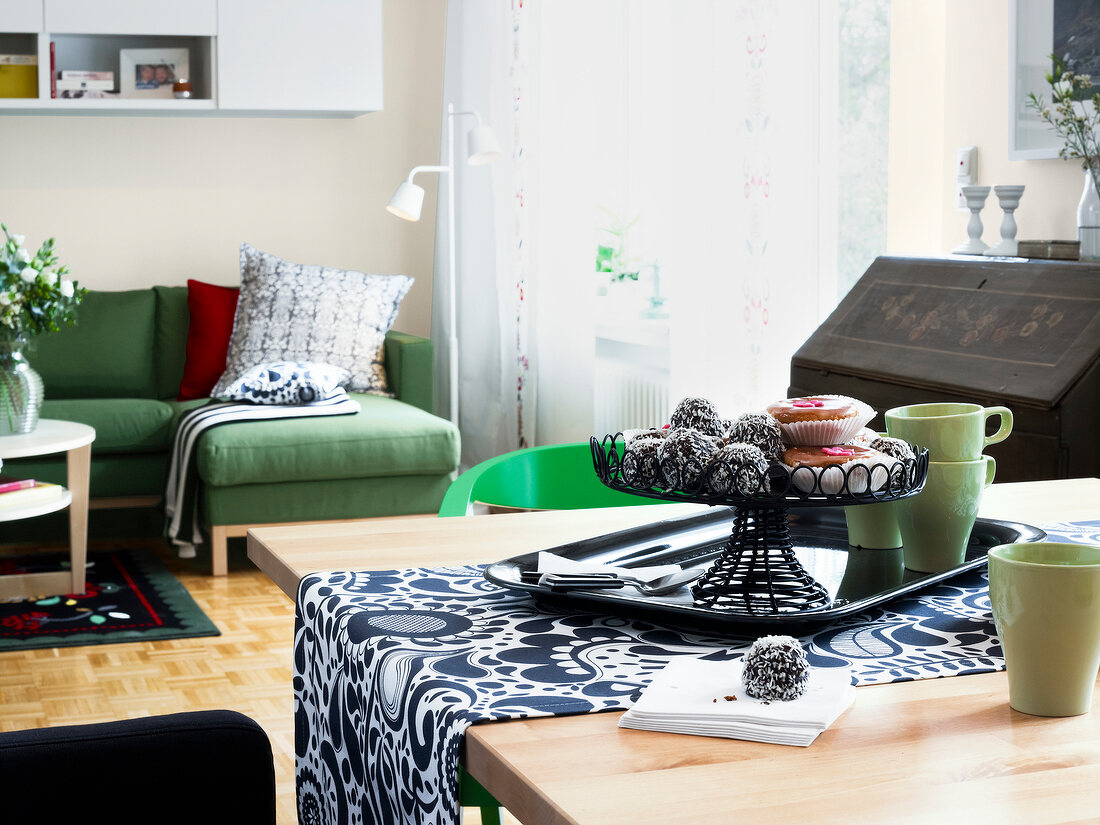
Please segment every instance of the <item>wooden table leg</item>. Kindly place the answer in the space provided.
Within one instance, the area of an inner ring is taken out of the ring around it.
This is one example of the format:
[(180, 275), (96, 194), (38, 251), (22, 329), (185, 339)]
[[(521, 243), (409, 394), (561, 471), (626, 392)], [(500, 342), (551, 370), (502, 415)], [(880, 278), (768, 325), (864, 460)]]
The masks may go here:
[(72, 496), (69, 511), (70, 552), (72, 585), (72, 594), (84, 593), (85, 587), (85, 568), (86, 564), (91, 444), (67, 451), (67, 486)]

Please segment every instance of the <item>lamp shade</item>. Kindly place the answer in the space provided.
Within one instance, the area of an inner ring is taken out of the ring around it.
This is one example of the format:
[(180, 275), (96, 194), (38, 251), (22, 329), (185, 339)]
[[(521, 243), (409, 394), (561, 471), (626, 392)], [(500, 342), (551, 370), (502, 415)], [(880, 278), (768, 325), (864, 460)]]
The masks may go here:
[(486, 125), (478, 125), (468, 133), (468, 164), (477, 166), (489, 164), (498, 158), (501, 154), (500, 146), (493, 131)]
[(409, 181), (403, 181), (392, 196), (386, 208), (392, 214), (409, 221), (416, 221), (420, 219), (425, 192), (423, 188)]

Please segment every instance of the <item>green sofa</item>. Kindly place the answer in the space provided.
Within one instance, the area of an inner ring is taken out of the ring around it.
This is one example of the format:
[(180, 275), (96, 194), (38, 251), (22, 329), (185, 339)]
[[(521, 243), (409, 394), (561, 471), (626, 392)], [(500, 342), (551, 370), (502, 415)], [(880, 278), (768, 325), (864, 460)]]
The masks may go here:
[[(255, 526), (436, 512), (460, 462), (458, 429), (433, 414), (432, 351), (430, 340), (392, 331), (386, 337), (385, 362), (394, 398), (352, 393), (362, 408), (356, 415), (231, 423), (214, 428), (203, 434), (194, 458), (201, 483), (200, 516), (209, 534), (214, 575), (226, 573), (226, 541)], [(207, 401), (176, 401), (184, 366), (189, 317), (186, 287), (159, 287), (119, 292), (89, 292), (80, 307), (76, 327), (36, 339), (28, 361), (41, 374), (46, 392), (41, 417), (77, 421), (95, 427), (90, 484), (94, 508), (162, 504), (173, 435), (181, 413)], [(5, 474), (64, 482), (64, 456), (5, 461)]]

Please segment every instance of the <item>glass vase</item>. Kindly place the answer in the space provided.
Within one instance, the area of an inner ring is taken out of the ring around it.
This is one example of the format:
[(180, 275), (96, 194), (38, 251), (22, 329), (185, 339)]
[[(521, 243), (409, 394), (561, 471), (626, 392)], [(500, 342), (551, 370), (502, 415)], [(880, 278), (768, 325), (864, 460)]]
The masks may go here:
[(1100, 196), (1097, 191), (1092, 170), (1086, 168), (1084, 189), (1077, 210), (1078, 239), (1080, 244), (1079, 259), (1083, 261), (1100, 261)]
[(22, 336), (0, 340), (0, 436), (33, 432), (38, 422), (44, 396), (42, 379), (24, 358), (28, 340)]

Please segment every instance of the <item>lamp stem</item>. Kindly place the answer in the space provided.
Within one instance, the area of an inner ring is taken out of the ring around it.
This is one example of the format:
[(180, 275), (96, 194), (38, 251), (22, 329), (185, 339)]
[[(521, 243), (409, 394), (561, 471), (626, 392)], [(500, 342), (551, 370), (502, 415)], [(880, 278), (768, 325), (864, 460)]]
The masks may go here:
[(455, 426), (459, 427), (459, 371), (456, 304), (457, 279), (456, 274), (456, 235), (455, 190), (457, 184), (455, 170), (454, 124), (455, 116), (453, 103), (448, 103), (448, 165), (451, 171), (448, 188), (448, 219), (449, 223), (448, 240), (449, 265), (448, 270), (449, 316), (449, 363), (450, 419)]

